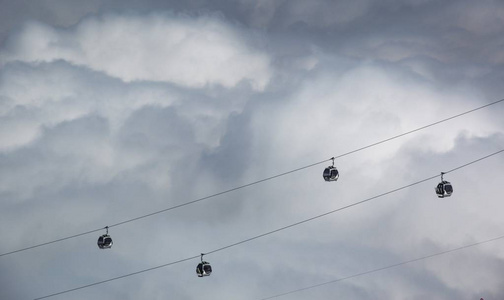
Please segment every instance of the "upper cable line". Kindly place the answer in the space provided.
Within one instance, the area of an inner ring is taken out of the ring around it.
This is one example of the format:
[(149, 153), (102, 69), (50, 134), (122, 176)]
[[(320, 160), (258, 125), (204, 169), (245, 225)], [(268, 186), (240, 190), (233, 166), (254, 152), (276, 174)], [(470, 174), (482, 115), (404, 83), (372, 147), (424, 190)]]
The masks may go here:
[[(183, 203), (150, 213), (129, 219), (113, 224), (106, 226), (110, 228), (122, 225), (159, 214), (186, 206), (238, 190), (271, 180), (296, 172), (322, 164), (332, 160), (346, 156), (387, 142), (445, 122), (482, 109), (499, 103), (504, 102), (504, 98), (478, 107), (452, 116), (414, 129), (373, 143), (321, 161), (310, 164), (288, 171), (249, 183), (226, 190), (207, 196)], [(30, 246), (7, 252), (0, 254), (1, 257), (21, 252), (40, 247), (59, 242), (104, 230), (104, 226), (99, 228), (72, 235), (46, 242)]]

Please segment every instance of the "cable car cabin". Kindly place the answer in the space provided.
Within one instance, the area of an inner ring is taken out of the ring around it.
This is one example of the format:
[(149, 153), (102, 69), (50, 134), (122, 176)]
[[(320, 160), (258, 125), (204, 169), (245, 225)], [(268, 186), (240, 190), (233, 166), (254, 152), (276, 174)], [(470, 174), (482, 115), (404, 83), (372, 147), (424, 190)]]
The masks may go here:
[(212, 268), (209, 262), (203, 261), (197, 265), (196, 272), (198, 277), (210, 276), (210, 275), (212, 272)]
[(113, 243), (112, 239), (108, 234), (104, 234), (98, 238), (97, 244), (100, 249), (107, 249), (112, 247)]
[(450, 182), (447, 181), (443, 181), (439, 183), (435, 189), (436, 191), (437, 196), (440, 198), (449, 197), (453, 192), (453, 188)]
[(323, 175), (323, 177), (325, 181), (334, 181), (338, 180), (339, 176), (339, 173), (335, 166), (329, 166), (324, 170)]

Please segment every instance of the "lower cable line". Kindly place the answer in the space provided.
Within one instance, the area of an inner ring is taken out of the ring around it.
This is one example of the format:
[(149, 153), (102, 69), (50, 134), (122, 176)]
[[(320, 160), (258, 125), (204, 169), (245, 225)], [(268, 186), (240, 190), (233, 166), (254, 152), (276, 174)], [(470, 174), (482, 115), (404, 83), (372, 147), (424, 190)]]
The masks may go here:
[(49, 295), (37, 298), (35, 300), (48, 298), (51, 297), (71, 292), (82, 289), (88, 288), (97, 285), (124, 278), (143, 273), (157, 269), (180, 263), (200, 257), (199, 255), (195, 256), (186, 258), (176, 261), (157, 266), (142, 270), (116, 277), (101, 281), (82, 286), (67, 290), (59, 292)]
[(323, 286), (340, 282), (346, 280), (370, 274), (401, 266), (439, 256), (473, 247), (492, 242), (499, 240), (504, 239), (504, 235), (497, 237), (462, 246), (439, 252), (421, 257), (412, 259), (394, 264), (358, 273), (344, 277), (329, 281), (285, 292), (264, 298), (259, 299), (261, 300), (266, 300), (280, 297)]
[[(242, 240), (238, 242), (209, 251), (205, 253), (201, 253), (201, 256), (214, 253), (246, 243), (271, 234), (309, 222), (340, 211), (356, 206), (387, 195), (439, 177), (439, 174), (426, 178), (383, 193), (339, 208), (283, 227)], [(176, 264), (198, 258), (200, 258), (200, 255), (190, 257), (153, 267), (139, 271), (116, 277), (86, 285), (70, 289), (45, 296), (34, 299), (36, 300), (43, 299), (71, 292), (105, 283), (116, 280), (146, 272)], [(504, 152), (504, 149), (503, 149), (490, 154), (444, 172), (442, 173), (447, 174), (458, 170), (491, 157)], [(425, 257), (414, 260), (379, 269), (380, 270), (427, 258), (435, 255)], [(446, 253), (477, 245), (484, 242), (480, 242), (445, 252)], [(491, 241), (503, 238), (504, 236), (487, 241)], [(356, 277), (358, 275), (354, 275), (348, 278)], [(342, 278), (337, 281), (343, 280)], [(366, 273), (360, 274), (365, 275)]]

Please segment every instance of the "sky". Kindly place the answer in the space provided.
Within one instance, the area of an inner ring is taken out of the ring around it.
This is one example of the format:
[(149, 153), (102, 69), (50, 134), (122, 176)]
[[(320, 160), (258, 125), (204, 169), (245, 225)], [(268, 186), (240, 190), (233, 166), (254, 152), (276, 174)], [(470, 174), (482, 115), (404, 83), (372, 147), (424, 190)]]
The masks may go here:
[[(98, 249), (96, 242), (105, 229), (40, 247), (0, 256), (0, 299), (35, 299), (193, 257), (186, 261), (51, 297), (46, 299), (215, 299), (258, 300), (504, 236), (502, 191), (504, 154), (495, 155), (444, 175), (454, 186), (453, 196), (439, 199), (434, 192), (440, 174), (504, 149), (504, 101), (357, 152), (352, 151), (504, 98), (504, 3), (500, 1), (368, 0), (215, 0), (100, 0), (80, 1), (48, 0), (0, 0), (0, 238), (1, 254), (120, 223), (310, 165), (319, 164), (260, 183), (110, 228), (114, 243), (111, 249)], [(504, 238), (487, 243), (275, 298), (280, 299), (504, 299)], [(296, 226), (227, 248), (231, 245), (432, 177), (427, 181)], [(334, 160), (341, 176), (337, 182), (324, 182), (322, 172), (332, 157), (352, 152)], [(212, 252), (203, 257), (213, 265), (212, 276), (199, 279), (194, 271), (202, 253)]]

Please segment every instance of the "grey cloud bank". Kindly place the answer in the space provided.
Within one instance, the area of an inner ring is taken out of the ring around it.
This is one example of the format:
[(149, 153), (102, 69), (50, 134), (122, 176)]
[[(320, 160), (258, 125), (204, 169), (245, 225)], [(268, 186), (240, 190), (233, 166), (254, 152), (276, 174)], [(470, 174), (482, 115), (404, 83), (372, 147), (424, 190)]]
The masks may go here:
[[(0, 9), (0, 253), (110, 225), (329, 158), (502, 98), (504, 4), (497, 1), (316, 1), (243, 1), (2, 1)], [(100, 232), (6, 256), (0, 257), (0, 299), (31, 299), (193, 256), (341, 207), (456, 167), (504, 148), (504, 106), (499, 104), (335, 161), (342, 177), (334, 184), (322, 181), (322, 165), (152, 217), (111, 228), (114, 244), (111, 250), (99, 250), (95, 244)], [(447, 175), (455, 190), (451, 198), (438, 199), (434, 192), (437, 179), (275, 234), (204, 257), (215, 267), (211, 277), (196, 278), (194, 260), (58, 296), (52, 299), (195, 299), (259, 299), (502, 235), (502, 168), (504, 160), (501, 154)], [(324, 298), (380, 299), (499, 299), (504, 296), (502, 240), (481, 246), (285, 296), (289, 299)]]

